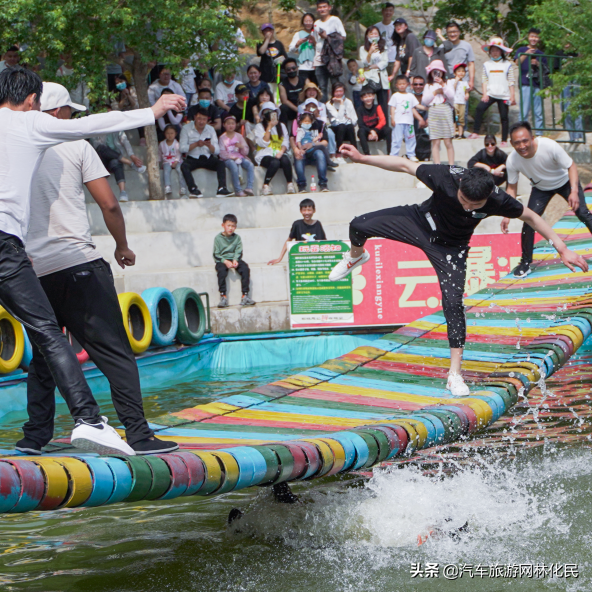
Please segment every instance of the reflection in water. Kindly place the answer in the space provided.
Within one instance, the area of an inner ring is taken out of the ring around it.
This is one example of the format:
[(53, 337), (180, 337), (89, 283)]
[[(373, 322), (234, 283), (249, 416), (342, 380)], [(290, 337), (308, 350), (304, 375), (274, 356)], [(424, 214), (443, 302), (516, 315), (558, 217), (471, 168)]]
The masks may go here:
[[(417, 453), (414, 457), (375, 469), (374, 475), (348, 475), (295, 485), (302, 503), (291, 506), (274, 504), (269, 488), (256, 488), (211, 499), (195, 497), (161, 502), (2, 516), (0, 543), (0, 584), (4, 590), (49, 591), (250, 591), (279, 592), (294, 591), (503, 590), (518, 586), (524, 590), (558, 589), (590, 590), (592, 586), (588, 556), (592, 537), (592, 514), (589, 510), (592, 481), (590, 406), (592, 348), (583, 348), (575, 359), (485, 432), (474, 439)], [(204, 403), (295, 373), (292, 367), (247, 376), (204, 374), (191, 383), (147, 394), (145, 405), (149, 418), (194, 404), (197, 395)], [(441, 578), (428, 581), (410, 578), (410, 565), (421, 562), (481, 565), (579, 563), (580, 578), (547, 580), (472, 579), (468, 576), (451, 583)], [(20, 434), (21, 417), (13, 417), (4, 422), (0, 434), (0, 446), (9, 448)], [(245, 516), (227, 529), (226, 518), (233, 506), (245, 510)], [(72, 423), (64, 414), (58, 418), (56, 434), (67, 433)], [(110, 417), (114, 410), (104, 405)]]

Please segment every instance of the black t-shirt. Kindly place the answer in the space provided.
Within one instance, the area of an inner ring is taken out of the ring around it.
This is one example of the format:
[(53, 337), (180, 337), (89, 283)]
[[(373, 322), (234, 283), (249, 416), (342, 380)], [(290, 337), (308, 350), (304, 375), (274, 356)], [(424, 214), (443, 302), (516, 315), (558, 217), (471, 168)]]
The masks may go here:
[(296, 78), (290, 78), (288, 77), (284, 78), (281, 84), (285, 89), (287, 94), (287, 99), (295, 105), (299, 105), (299, 96), (302, 91), (307, 78), (301, 75)]
[(294, 222), (290, 231), (289, 240), (304, 241), (308, 242), (313, 241), (326, 240), (326, 236), (323, 228), (321, 222), (317, 220), (312, 224), (306, 224), (302, 218)]
[[(236, 118), (238, 124), (243, 118), (243, 107), (238, 105), (236, 102), (232, 104), (228, 113)], [(249, 118), (248, 116), (249, 114), (249, 101), (247, 101), (247, 106), (245, 115), (247, 116), (245, 118), (248, 122)], [(251, 113), (252, 115), (252, 108)]]
[[(276, 40), (268, 44), (267, 50), (261, 57), (260, 65), (261, 71), (261, 80), (268, 83), (273, 83), (277, 82), (277, 67), (274, 63), (274, 60), (280, 56), (287, 58), (287, 54), (283, 45), (280, 41)], [(257, 53), (259, 56), (259, 49), (263, 44), (257, 44)]]
[[(220, 111), (212, 102), (206, 110), (208, 111), (208, 124), (211, 125), (213, 124), (215, 119), (217, 119), (221, 117)], [(196, 111), (200, 108), (199, 104), (191, 107), (188, 112), (188, 118), (193, 121)]]
[(474, 230), (482, 219), (491, 216), (499, 216), (511, 218), (519, 218), (523, 213), (524, 209), (523, 205), (498, 187), (496, 187), (484, 206), (480, 209), (469, 212), (465, 211), (457, 196), (461, 179), (467, 169), (461, 167), (444, 165), (431, 165), (423, 164), (418, 167), (416, 174), (417, 178), (433, 191), (432, 196), (418, 207), (424, 215), (429, 213), (437, 229), (433, 232), (433, 240), (438, 243), (460, 247), (468, 245)]
[(477, 153), (468, 161), (467, 168), (474, 168), (476, 163), (481, 163), (485, 164), (491, 168), (496, 168), (501, 165), (506, 163), (507, 158), (507, 154), (501, 149), (497, 149), (491, 157), (484, 148)]

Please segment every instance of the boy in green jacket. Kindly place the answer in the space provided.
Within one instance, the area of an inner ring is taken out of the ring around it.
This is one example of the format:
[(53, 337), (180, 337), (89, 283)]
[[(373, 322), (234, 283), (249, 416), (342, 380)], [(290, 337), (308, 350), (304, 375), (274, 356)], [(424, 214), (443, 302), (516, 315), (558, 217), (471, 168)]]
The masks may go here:
[(226, 281), (229, 269), (235, 269), (241, 277), (241, 283), (242, 293), (241, 306), (251, 306), (257, 304), (249, 297), (250, 269), (247, 263), (242, 260), (242, 256), (243, 248), (240, 236), (234, 233), (237, 227), (237, 217), (231, 213), (224, 216), (222, 225), (223, 231), (215, 237), (213, 253), (221, 298), (218, 308), (224, 308), (229, 306), (226, 294)]

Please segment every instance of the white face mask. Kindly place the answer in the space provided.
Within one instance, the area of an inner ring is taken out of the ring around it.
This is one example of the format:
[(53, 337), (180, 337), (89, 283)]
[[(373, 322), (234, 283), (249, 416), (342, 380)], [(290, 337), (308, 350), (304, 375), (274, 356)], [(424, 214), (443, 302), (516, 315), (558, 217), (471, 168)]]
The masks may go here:
[(380, 37), (371, 36), (367, 39), (372, 43), (377, 43), (379, 41)]

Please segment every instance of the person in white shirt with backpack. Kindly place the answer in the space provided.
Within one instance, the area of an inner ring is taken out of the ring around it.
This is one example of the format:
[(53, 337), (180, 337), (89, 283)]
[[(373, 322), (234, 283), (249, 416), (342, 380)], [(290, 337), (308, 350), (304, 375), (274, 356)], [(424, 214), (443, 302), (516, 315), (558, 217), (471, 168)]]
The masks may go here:
[(509, 107), (516, 104), (515, 97), (515, 77), (512, 62), (506, 58), (512, 50), (504, 45), (502, 39), (498, 37), (492, 37), (488, 43), (483, 46), (484, 50), (489, 52), (490, 60), (484, 63), (482, 80), (483, 86), (483, 96), (476, 110), (473, 132), (468, 139), (477, 139), (484, 114), (491, 105), (497, 103), (499, 111), (502, 129), (502, 138), (501, 147), (507, 147), (509, 123)]

